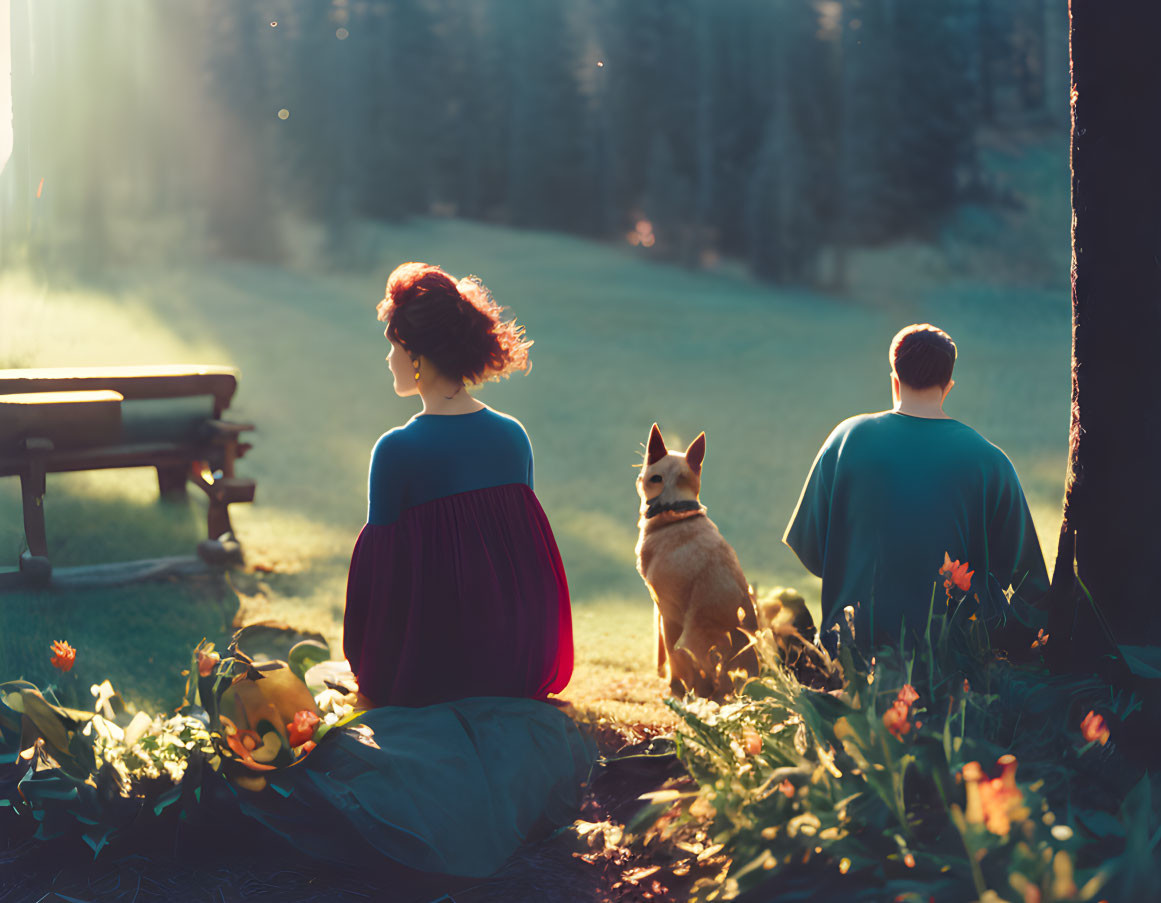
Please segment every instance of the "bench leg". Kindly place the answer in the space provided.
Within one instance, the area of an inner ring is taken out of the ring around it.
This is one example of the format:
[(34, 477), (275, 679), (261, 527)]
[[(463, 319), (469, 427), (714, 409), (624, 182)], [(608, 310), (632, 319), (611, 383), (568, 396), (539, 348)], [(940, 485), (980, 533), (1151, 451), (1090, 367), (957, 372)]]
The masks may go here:
[(47, 544), (43, 500), (46, 489), (45, 471), (43, 463), (34, 458), (20, 475), (24, 526), (30, 556), (47, 558)]
[(188, 468), (182, 465), (158, 465), (156, 469), (160, 495), (164, 497), (177, 497), (186, 495), (187, 477)]

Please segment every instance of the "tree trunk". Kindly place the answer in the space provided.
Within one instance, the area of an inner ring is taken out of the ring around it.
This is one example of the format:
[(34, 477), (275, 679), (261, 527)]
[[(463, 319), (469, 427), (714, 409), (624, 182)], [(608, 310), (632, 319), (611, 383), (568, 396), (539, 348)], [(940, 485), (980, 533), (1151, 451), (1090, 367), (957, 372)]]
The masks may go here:
[(1161, 31), (1161, 5), (1154, 0), (1128, 0), (1113, 5), (1101, 0), (1071, 0), (1073, 261), (1072, 268), (1073, 335), (1071, 431), (1064, 514), (1052, 591), (1052, 642), (1062, 663), (1075, 669), (1095, 665), (1112, 650), (1111, 641), (1130, 645), (1161, 644), (1161, 620), (1157, 613), (1158, 581), (1152, 570), (1161, 546), (1161, 369), (1156, 364), (1161, 335), (1161, 121), (1154, 115), (1161, 65), (1155, 46)]

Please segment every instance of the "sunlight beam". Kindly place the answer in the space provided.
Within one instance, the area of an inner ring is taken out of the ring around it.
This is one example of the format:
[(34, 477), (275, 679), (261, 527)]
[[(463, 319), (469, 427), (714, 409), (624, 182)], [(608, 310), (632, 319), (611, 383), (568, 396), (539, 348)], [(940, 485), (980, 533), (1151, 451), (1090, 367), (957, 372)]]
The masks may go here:
[(0, 172), (2, 172), (11, 154), (13, 146), (12, 119), (11, 72), (10, 5), (9, 0), (0, 0)]

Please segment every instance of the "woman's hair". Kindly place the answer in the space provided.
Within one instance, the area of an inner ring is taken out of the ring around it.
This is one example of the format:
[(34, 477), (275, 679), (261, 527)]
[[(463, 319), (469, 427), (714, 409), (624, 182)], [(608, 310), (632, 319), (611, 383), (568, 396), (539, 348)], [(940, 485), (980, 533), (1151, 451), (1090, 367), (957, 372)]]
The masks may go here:
[(957, 347), (947, 333), (929, 324), (911, 324), (896, 334), (890, 346), (889, 357), (894, 372), (902, 383), (917, 390), (935, 386), (945, 387), (950, 380), (957, 355)]
[(409, 261), (397, 267), (389, 276), (384, 299), (377, 306), (378, 320), (387, 321), (386, 336), (411, 354), (426, 356), (445, 375), (454, 380), (477, 383), (508, 376), (514, 371), (529, 369), (528, 350), (532, 342), (524, 339), (524, 328), (512, 320), (502, 321), (500, 307), (480, 280), (472, 276), (457, 281), (437, 266)]

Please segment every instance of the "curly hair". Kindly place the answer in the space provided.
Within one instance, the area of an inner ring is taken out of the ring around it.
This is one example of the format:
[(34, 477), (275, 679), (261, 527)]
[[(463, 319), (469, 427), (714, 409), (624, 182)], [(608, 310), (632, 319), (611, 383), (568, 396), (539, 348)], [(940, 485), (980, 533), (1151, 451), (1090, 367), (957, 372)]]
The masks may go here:
[(452, 379), (474, 384), (508, 376), (515, 371), (525, 371), (530, 367), (528, 351), (533, 342), (524, 338), (524, 329), (513, 320), (501, 320), (502, 308), (493, 299), (489, 291), (477, 277), (471, 276), (457, 281), (438, 266), (417, 262), (408, 262), (397, 267), (388, 278), (385, 297), (377, 306), (378, 320), (387, 322), (386, 336), (411, 354), (425, 356), (445, 375)]
[(948, 334), (934, 326), (925, 323), (908, 325), (893, 337), (889, 352), (889, 357), (893, 370), (901, 382), (914, 389), (923, 389), (933, 386), (945, 387), (950, 380), (957, 355), (957, 347)]

